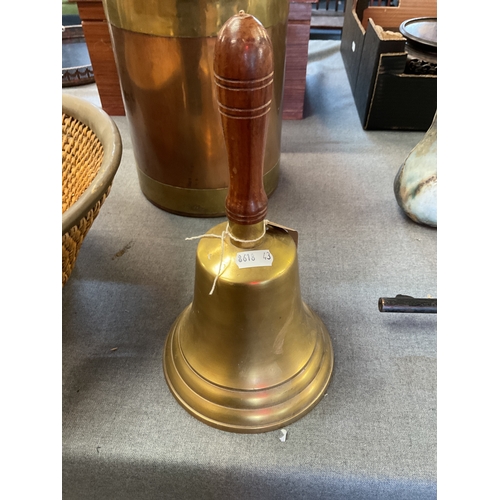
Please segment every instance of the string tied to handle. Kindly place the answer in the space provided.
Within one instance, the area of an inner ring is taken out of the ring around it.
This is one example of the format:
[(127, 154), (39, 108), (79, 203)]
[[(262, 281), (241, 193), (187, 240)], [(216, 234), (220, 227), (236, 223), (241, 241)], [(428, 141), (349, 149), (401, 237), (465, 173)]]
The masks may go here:
[(232, 234), (230, 230), (229, 223), (227, 223), (226, 227), (220, 235), (212, 233), (206, 233), (202, 235), (190, 237), (185, 238), (186, 241), (190, 241), (205, 238), (217, 238), (221, 240), (221, 250), (220, 255), (219, 268), (217, 273), (214, 279), (212, 287), (208, 295), (212, 295), (215, 289), (217, 282), (219, 278), (224, 272), (226, 270), (227, 266), (223, 268), (224, 253), (225, 243), (226, 237), (229, 236), (231, 240), (241, 243), (246, 243), (248, 244), (255, 243), (262, 239), (265, 235), (267, 230), (267, 226), (269, 222), (266, 218), (264, 221), (264, 229), (262, 235), (254, 239), (244, 239), (238, 238)]

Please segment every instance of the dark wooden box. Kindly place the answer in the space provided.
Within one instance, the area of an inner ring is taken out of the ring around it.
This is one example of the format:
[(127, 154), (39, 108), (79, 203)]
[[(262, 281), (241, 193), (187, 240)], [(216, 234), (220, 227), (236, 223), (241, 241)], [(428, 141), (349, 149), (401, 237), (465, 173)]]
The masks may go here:
[(347, 0), (341, 44), (341, 52), (359, 116), (364, 129), (371, 130), (396, 129), (426, 131), (430, 126), (437, 107), (437, 75), (412, 75), (404, 73), (407, 58), (406, 39), (389, 35), (387, 31), (398, 32), (400, 24), (406, 20), (418, 17), (437, 17), (437, 7), (436, 0), (399, 0), (399, 7), (383, 7), (369, 6), (370, 0)]

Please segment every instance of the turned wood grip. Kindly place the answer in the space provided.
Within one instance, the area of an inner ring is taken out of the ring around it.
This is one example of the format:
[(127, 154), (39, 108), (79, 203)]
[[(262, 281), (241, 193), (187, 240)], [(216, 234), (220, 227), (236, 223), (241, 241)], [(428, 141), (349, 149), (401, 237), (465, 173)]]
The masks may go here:
[(263, 168), (268, 122), (268, 114), (271, 108), (274, 66), (272, 45), (265, 28), (256, 18), (242, 12), (231, 17), (222, 27), (217, 38), (214, 51), (214, 70), (217, 96), (228, 157), (229, 171), (229, 188), (226, 200), (226, 213), (229, 220), (236, 223), (245, 225), (254, 224), (264, 220), (267, 212), (267, 198), (263, 183)]

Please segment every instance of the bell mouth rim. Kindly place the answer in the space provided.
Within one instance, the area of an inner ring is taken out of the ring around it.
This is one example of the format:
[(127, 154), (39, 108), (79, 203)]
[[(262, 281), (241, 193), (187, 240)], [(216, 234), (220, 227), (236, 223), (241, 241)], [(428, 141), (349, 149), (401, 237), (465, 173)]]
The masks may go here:
[[(237, 394), (247, 393), (249, 398), (260, 396), (263, 403), (261, 406), (243, 409), (222, 405), (214, 401), (209, 401), (205, 395), (195, 391), (181, 375), (178, 364), (186, 362), (176, 346), (176, 342), (179, 331), (179, 324), (185, 314), (189, 314), (190, 304), (181, 314), (174, 323), (166, 339), (163, 356), (163, 367), (165, 379), (172, 394), (177, 401), (187, 412), (198, 420), (212, 427), (225, 431), (239, 433), (262, 433), (279, 429), (298, 420), (307, 414), (322, 400), (332, 379), (334, 363), (334, 354), (330, 336), (325, 326), (321, 320), (313, 311), (309, 310), (318, 322), (318, 332), (317, 347), (322, 351), (319, 361), (315, 360), (314, 366), (310, 367), (315, 371), (307, 384), (297, 393), (293, 393), (289, 399), (285, 399), (277, 404), (266, 404), (270, 390), (279, 391), (281, 386), (293, 384), (294, 381), (290, 379), (276, 386), (244, 391), (234, 390)], [(214, 384), (197, 374), (199, 378), (198, 382), (205, 383), (213, 389)], [(222, 413), (226, 418), (216, 417)], [(260, 419), (259, 424), (254, 423)]]

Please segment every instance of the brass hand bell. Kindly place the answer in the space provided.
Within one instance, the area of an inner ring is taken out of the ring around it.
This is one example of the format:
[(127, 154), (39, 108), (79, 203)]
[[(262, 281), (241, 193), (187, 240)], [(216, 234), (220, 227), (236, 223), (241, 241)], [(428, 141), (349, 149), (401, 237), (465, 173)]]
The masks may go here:
[(227, 221), (216, 226), (200, 239), (197, 250), (193, 302), (180, 314), (168, 334), (164, 352), (164, 373), (171, 392), (186, 410), (204, 423), (223, 430), (244, 433), (258, 433), (280, 428), (299, 419), (313, 408), (322, 398), (331, 378), (334, 359), (330, 337), (322, 321), (301, 299), (296, 244), (289, 232), (266, 221), (267, 199), (263, 186), (263, 160), (267, 122), (272, 96), (273, 74), (273, 55), (271, 42), (265, 29), (253, 16), (241, 12), (228, 20), (220, 30), (215, 48), (214, 67), (218, 99), (229, 163), (230, 182), (226, 205)]

